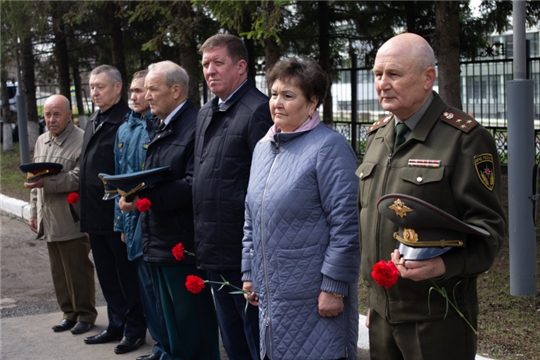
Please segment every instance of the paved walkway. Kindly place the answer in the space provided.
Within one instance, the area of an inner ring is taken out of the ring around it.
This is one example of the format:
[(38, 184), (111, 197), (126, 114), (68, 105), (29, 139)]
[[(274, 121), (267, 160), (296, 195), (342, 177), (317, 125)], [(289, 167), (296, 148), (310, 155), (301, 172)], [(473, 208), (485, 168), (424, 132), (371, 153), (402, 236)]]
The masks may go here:
[[(61, 313), (54, 313), (1, 319), (0, 333), (2, 346), (0, 352), (0, 359), (14, 359), (18, 360), (31, 359), (44, 359), (59, 360), (76, 358), (83, 360), (118, 359), (125, 358), (133, 359), (140, 355), (149, 354), (154, 343), (151, 337), (147, 334), (147, 343), (138, 350), (127, 354), (115, 355), (114, 350), (116, 343), (97, 345), (87, 345), (83, 343), (83, 338), (100, 332), (105, 329), (106, 307), (99, 307), (97, 311), (105, 316), (98, 316), (95, 328), (87, 334), (79, 335), (72, 335), (71, 332), (55, 333), (51, 330), (51, 326), (60, 321), (62, 317)], [(23, 201), (11, 198), (0, 194), (0, 209), (25, 219), (29, 219), (29, 204)], [(367, 356), (369, 346), (368, 331), (365, 325), (365, 316), (360, 314), (358, 347), (361, 357)], [(476, 360), (491, 360), (477, 355)]]
[(134, 359), (139, 356), (150, 354), (154, 340), (147, 334), (147, 343), (136, 351), (130, 353), (118, 355), (113, 352), (118, 342), (96, 345), (85, 345), (83, 338), (99, 333), (106, 328), (106, 306), (98, 307), (98, 313), (103, 315), (97, 318), (95, 327), (86, 334), (74, 335), (69, 331), (56, 333), (50, 328), (62, 319), (62, 313), (54, 313), (17, 317), (5, 318), (1, 319), (1, 359), (28, 360), (40, 359), (51, 360), (65, 360), (69, 359), (92, 360), (119, 359)]

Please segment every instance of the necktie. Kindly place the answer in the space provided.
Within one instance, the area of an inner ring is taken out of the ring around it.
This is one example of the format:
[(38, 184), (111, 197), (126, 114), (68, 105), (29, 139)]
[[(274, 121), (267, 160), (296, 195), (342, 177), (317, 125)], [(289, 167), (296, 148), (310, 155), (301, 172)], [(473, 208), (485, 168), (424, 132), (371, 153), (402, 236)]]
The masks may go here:
[(403, 122), (398, 122), (398, 123), (395, 128), (396, 135), (395, 140), (394, 146), (394, 150), (398, 148), (406, 139), (405, 135), (408, 130), (409, 130), (407, 125)]

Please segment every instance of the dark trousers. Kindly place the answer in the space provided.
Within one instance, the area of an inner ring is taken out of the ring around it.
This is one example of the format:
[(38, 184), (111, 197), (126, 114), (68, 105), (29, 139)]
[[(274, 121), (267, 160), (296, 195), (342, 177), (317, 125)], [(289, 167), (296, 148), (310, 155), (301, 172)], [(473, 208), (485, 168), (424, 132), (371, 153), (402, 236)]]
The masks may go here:
[[(220, 289), (221, 285), (217, 284), (211, 284), (213, 290), (216, 309), (223, 345), (230, 360), (251, 360), (260, 358), (259, 345), (258, 308), (248, 304), (246, 312), (246, 300), (243, 295), (236, 294), (234, 295), (229, 293), (239, 290), (228, 286), (226, 286)], [(222, 282), (222, 276), (230, 283), (241, 289), (243, 284), (240, 272), (221, 272), (209, 271), (208, 276), (210, 281)]]
[(205, 279), (205, 272), (196, 269), (194, 265), (172, 265), (149, 263), (156, 271), (158, 279), (162, 306), (169, 338), (170, 353), (162, 355), (162, 359), (189, 360), (219, 360), (219, 338), (217, 321), (210, 288), (206, 286), (200, 293), (194, 294), (188, 291), (185, 285), (187, 276), (195, 275)]
[(139, 283), (140, 293), (149, 333), (156, 342), (152, 349), (152, 353), (159, 356), (170, 351), (169, 341), (161, 303), (159, 284), (151, 279), (157, 279), (157, 273), (155, 268), (143, 260), (141, 256), (135, 260), (139, 277)]
[[(375, 311), (371, 310), (370, 315), (369, 337), (370, 341), (370, 356), (372, 360), (430, 360), (434, 359), (441, 360), (474, 360), (476, 355), (476, 348), (477, 338), (461, 317), (457, 316), (450, 316), (445, 319), (431, 322), (414, 322), (398, 324), (390, 324)], [(476, 327), (476, 321), (471, 323)]]
[(94, 261), (101, 288), (107, 304), (108, 324), (107, 331), (113, 334), (141, 338), (146, 337), (146, 323), (139, 291), (137, 271), (135, 263), (127, 259), (126, 245), (120, 240), (120, 233), (112, 233), (108, 235), (102, 235), (90, 234), (90, 238)]
[(95, 295), (94, 266), (89, 257), (90, 247), (89, 240), (85, 237), (77, 239), (47, 243), (52, 277), (58, 303), (63, 313), (63, 318), (74, 321), (83, 321), (93, 324), (97, 316), (97, 311), (95, 307)]

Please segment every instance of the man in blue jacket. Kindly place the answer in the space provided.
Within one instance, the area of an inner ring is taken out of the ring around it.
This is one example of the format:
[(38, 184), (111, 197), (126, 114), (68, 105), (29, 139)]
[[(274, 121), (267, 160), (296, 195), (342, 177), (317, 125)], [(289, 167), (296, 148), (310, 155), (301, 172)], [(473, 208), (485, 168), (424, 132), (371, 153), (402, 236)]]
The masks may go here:
[[(156, 360), (169, 350), (169, 345), (163, 312), (161, 308), (158, 283), (153, 281), (151, 272), (154, 268), (150, 266), (143, 260), (142, 245), (142, 234), (140, 220), (140, 212), (136, 210), (121, 212), (119, 205), (125, 202), (123, 197), (115, 207), (115, 231), (120, 232), (122, 241), (126, 243), (128, 260), (136, 262), (141, 297), (149, 331), (152, 337), (156, 342), (150, 355), (137, 357), (137, 360)], [(144, 84), (148, 69), (134, 73), (130, 89), (133, 110), (129, 113), (127, 121), (118, 129), (114, 151), (116, 174), (128, 174), (146, 169), (145, 165), (147, 149), (150, 139), (149, 133), (153, 124), (149, 103), (145, 98), (146, 90)]]
[(170, 350), (163, 358), (208, 360), (219, 359), (219, 349), (217, 321), (210, 289), (206, 287), (198, 294), (189, 293), (185, 285), (187, 276), (195, 275), (206, 279), (205, 272), (196, 269), (194, 256), (186, 255), (182, 260), (176, 260), (172, 249), (181, 242), (185, 250), (192, 253), (194, 249), (193, 228), (193, 214), (191, 188), (193, 169), (193, 150), (197, 109), (187, 97), (189, 78), (185, 70), (170, 60), (151, 64), (145, 81), (146, 95), (152, 114), (161, 120), (153, 137), (148, 145), (145, 168), (150, 169), (171, 165), (171, 170), (164, 173), (163, 179), (153, 186), (140, 191), (134, 201), (126, 204), (126, 208), (135, 204), (138, 198), (146, 198), (151, 202), (150, 209), (141, 214), (143, 258), (153, 269), (152, 273), (157, 275), (152, 281), (159, 283), (162, 307), (169, 339)]
[[(193, 197), (197, 267), (208, 271), (210, 280), (221, 282), (222, 277), (235, 286), (242, 288), (241, 260), (245, 202), (253, 149), (272, 125), (268, 101), (268, 97), (261, 93), (247, 77), (247, 51), (241, 39), (229, 34), (218, 34), (208, 38), (200, 48), (205, 79), (210, 89), (216, 96), (200, 110), (197, 120), (195, 147), (195, 169), (193, 181)], [(230, 359), (259, 359), (258, 309), (250, 305), (246, 312), (244, 295), (229, 294), (236, 289), (212, 284), (220, 329), (224, 347)]]

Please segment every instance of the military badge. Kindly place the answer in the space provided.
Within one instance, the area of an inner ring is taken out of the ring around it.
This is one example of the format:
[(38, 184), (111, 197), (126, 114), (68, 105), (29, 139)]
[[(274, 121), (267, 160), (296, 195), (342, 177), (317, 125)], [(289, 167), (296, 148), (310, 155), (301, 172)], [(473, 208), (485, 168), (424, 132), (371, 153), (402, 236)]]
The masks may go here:
[(410, 212), (415, 211), (404, 204), (400, 199), (396, 199), (393, 204), (387, 208), (394, 210), (395, 214), (401, 218), (402, 218), (406, 217), (408, 212)]
[(485, 187), (491, 191), (494, 189), (495, 181), (495, 175), (493, 155), (489, 153), (485, 153), (477, 155), (473, 158), (474, 165), (478, 176), (481, 182)]

